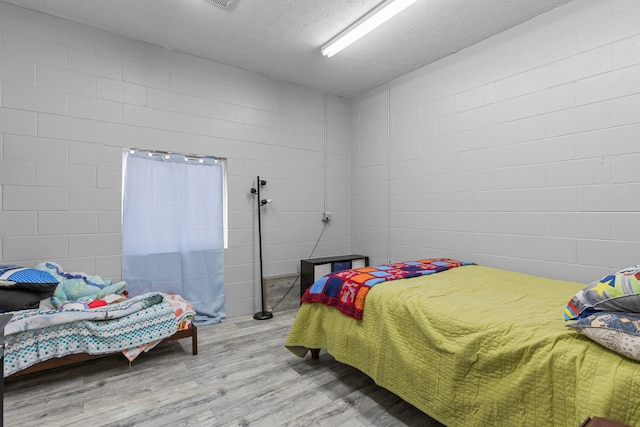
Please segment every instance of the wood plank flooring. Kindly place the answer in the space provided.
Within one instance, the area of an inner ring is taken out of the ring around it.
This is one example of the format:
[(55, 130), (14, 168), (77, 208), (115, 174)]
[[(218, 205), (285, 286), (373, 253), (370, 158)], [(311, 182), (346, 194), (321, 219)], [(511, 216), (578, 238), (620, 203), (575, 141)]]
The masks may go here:
[(83, 426), (348, 426), (412, 426), (443, 427), (437, 422), (391, 393), (379, 387), (369, 378), (357, 370), (336, 361), (323, 350), (319, 361), (298, 358), (284, 348), (284, 342), (296, 312), (292, 309), (275, 313), (273, 320), (257, 321), (250, 316), (232, 318), (218, 324), (198, 328), (199, 356), (191, 356), (191, 345), (188, 339), (162, 345), (141, 356), (130, 365), (122, 355), (111, 356), (77, 365), (17, 378), (5, 384), (4, 409), (4, 426)]

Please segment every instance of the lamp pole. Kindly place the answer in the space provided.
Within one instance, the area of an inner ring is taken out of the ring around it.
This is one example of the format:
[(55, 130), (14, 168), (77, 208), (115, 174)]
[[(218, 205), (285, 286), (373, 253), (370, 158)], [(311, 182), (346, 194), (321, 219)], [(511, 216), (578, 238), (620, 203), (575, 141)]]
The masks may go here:
[[(261, 208), (271, 201), (269, 200), (263, 200), (260, 196), (260, 186), (266, 185), (266, 181), (262, 180), (257, 175), (257, 185), (255, 191), (257, 198), (258, 219), (259, 251), (260, 275), (261, 303), (262, 311), (255, 313), (253, 318), (256, 320), (265, 320), (270, 319), (274, 316), (272, 312), (267, 311), (266, 306), (265, 292), (264, 288), (265, 286), (263, 274), (262, 242), (261, 235)], [(254, 193), (254, 189), (252, 189), (252, 193)]]

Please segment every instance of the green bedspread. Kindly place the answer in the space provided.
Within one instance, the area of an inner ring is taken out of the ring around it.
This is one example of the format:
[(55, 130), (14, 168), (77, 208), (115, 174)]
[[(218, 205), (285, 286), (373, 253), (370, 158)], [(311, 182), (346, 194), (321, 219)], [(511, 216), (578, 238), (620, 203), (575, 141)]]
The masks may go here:
[(379, 384), (449, 427), (490, 425), (503, 426), (578, 426), (588, 416), (602, 416), (632, 425), (640, 425), (640, 364), (604, 348), (564, 325), (563, 312), (566, 303), (584, 284), (554, 280), (481, 266), (465, 266), (433, 275), (376, 285), (370, 291), (365, 302), (363, 321), (356, 320), (322, 304), (302, 304), (285, 344), (293, 353), (303, 357), (310, 348), (324, 348), (339, 361), (355, 367), (371, 377)]

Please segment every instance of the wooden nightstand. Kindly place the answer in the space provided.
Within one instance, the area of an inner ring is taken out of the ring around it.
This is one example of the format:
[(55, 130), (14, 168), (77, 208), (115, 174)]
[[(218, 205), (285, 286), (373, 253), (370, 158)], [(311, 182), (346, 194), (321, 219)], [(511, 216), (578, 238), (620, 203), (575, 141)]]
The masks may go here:
[(316, 258), (301, 260), (300, 298), (303, 295), (307, 288), (311, 286), (316, 280), (330, 273), (341, 270), (355, 268), (361, 268), (369, 265), (369, 260), (368, 256), (358, 255), (343, 255), (320, 258)]

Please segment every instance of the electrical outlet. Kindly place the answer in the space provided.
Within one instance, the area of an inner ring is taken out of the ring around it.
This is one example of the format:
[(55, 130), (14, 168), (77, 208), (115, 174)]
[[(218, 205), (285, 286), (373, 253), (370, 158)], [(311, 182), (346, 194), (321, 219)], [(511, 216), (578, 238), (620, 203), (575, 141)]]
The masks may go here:
[(324, 212), (322, 218), (322, 222), (326, 224), (327, 222), (328, 224), (331, 219), (331, 212)]

